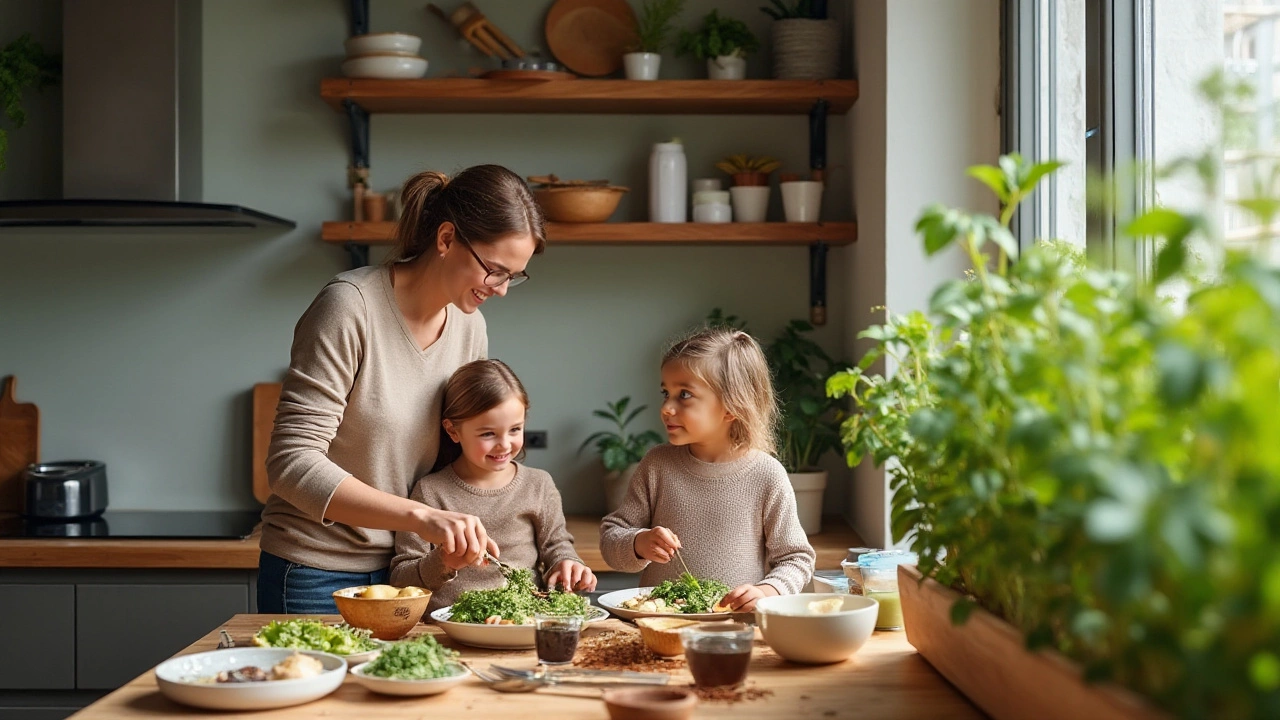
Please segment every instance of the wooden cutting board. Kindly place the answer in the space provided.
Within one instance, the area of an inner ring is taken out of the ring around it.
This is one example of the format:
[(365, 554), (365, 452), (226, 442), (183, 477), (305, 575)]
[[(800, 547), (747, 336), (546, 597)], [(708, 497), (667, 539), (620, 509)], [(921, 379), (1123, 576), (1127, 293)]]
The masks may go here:
[(282, 388), (282, 383), (259, 383), (254, 385), (252, 393), (253, 416), (252, 421), (252, 485), (255, 498), (265, 504), (271, 493), (267, 477), (266, 458)]
[(15, 399), (16, 376), (9, 376), (0, 381), (0, 462), (0, 512), (21, 512), (23, 508), (23, 492), (22, 473), (26, 466), (39, 460), (39, 412), (37, 406), (31, 403), (18, 403)]

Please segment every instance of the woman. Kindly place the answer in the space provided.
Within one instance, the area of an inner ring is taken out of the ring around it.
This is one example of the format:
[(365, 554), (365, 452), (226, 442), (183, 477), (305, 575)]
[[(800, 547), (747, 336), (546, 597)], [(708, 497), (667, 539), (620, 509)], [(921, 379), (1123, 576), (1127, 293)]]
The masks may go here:
[(460, 564), (481, 564), (484, 550), (497, 551), (477, 517), (430, 508), (408, 498), (415, 480), (430, 473), (437, 456), (444, 383), (460, 365), (487, 356), (487, 334), (479, 305), (526, 279), (525, 266), (545, 245), (543, 218), (523, 179), (501, 166), (483, 165), (464, 170), (451, 179), (440, 173), (426, 171), (408, 180), (403, 188), (404, 212), (396, 231), (397, 248), (386, 265), (340, 273), (324, 288), (298, 322), (267, 460), (272, 495), (264, 509), (258, 587), (259, 613), (336, 613), (331, 592), (344, 587), (387, 582), (395, 531), (412, 532), (440, 546)]

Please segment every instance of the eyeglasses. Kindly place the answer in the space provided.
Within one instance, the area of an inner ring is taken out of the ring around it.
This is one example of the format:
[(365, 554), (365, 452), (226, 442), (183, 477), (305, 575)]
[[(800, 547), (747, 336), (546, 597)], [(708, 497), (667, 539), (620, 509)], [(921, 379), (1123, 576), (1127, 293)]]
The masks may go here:
[(528, 280), (530, 275), (523, 271), (512, 273), (506, 271), (491, 269), (475, 251), (471, 244), (458, 233), (455, 223), (454, 234), (460, 243), (464, 245), (479, 264), (487, 273), (483, 283), (488, 287), (498, 288), (507, 282), (509, 288), (517, 286)]

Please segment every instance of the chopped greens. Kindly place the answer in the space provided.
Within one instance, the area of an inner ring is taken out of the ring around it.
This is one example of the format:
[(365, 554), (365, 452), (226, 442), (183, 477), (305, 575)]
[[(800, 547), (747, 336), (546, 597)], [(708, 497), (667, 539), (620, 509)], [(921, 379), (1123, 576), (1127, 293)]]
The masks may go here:
[(728, 586), (716, 580), (710, 579), (697, 580), (694, 576), (686, 572), (682, 574), (678, 580), (668, 580), (661, 583), (652, 590), (649, 597), (655, 600), (661, 599), (669, 606), (682, 613), (704, 613), (711, 612), (713, 608), (729, 590)]
[(430, 635), (423, 635), (412, 639), (395, 642), (385, 647), (380, 655), (372, 661), (363, 666), (363, 673), (375, 677), (409, 680), (433, 679), (452, 676), (460, 673), (460, 667), (454, 660), (458, 653), (441, 645)]
[(371, 639), (369, 630), (354, 628), (346, 624), (332, 625), (316, 620), (302, 619), (294, 619), (286, 621), (272, 621), (261, 629), (253, 638), (254, 644), (260, 646), (312, 650), (344, 655), (350, 655), (377, 649), (380, 645)]
[(513, 624), (529, 624), (535, 614), (584, 615), (588, 612), (588, 603), (584, 596), (553, 590), (549, 593), (539, 592), (534, 584), (532, 571), (528, 569), (518, 569), (506, 574), (507, 584), (497, 589), (475, 590), (462, 592), (451, 608), (450, 622), (483, 623), (495, 617)]

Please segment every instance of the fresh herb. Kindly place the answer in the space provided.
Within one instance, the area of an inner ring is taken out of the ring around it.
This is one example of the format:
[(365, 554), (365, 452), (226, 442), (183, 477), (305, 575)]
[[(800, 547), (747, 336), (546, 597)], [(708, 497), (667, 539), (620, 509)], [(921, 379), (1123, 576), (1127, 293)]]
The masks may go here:
[(260, 646), (312, 650), (347, 655), (370, 651), (380, 646), (371, 639), (369, 630), (352, 627), (346, 624), (332, 625), (316, 620), (294, 619), (286, 621), (272, 621), (253, 636), (253, 643)]
[(680, 35), (677, 51), (681, 54), (692, 54), (700, 60), (712, 59), (724, 56), (745, 57), (759, 50), (759, 42), (744, 22), (735, 18), (719, 16), (717, 9), (712, 11), (704, 17), (701, 26), (693, 31), (683, 31)]
[(672, 31), (674, 18), (682, 11), (685, 0), (644, 0), (638, 19), (634, 44), (638, 52), (659, 53), (668, 45), (669, 37)]
[(788, 3), (783, 0), (770, 0), (772, 7), (762, 6), (760, 10), (776, 20), (789, 19), (810, 19), (815, 15), (811, 0), (797, 0), (793, 3)]
[(535, 614), (574, 615), (586, 615), (588, 611), (588, 600), (580, 595), (553, 590), (548, 593), (539, 592), (534, 584), (532, 571), (528, 569), (518, 569), (507, 575), (507, 583), (499, 588), (462, 592), (450, 610), (450, 621), (466, 623), (485, 623), (489, 618), (496, 617), (514, 624), (528, 624)]
[(681, 574), (680, 579), (663, 581), (650, 592), (649, 598), (665, 600), (666, 604), (682, 613), (709, 613), (729, 590), (728, 586), (716, 580), (704, 579), (700, 581), (688, 572)]
[[(40, 44), (33, 40), (30, 34), (25, 33), (0, 49), (0, 107), (15, 129), (20, 128), (25, 124), (26, 115), (22, 105), (23, 92), (28, 88), (42, 89), (58, 82), (61, 71), (60, 57), (45, 53)], [(8, 133), (0, 126), (0, 171), (5, 169), (8, 144)]]
[(418, 680), (440, 678), (456, 675), (460, 672), (460, 667), (455, 661), (458, 653), (441, 645), (430, 635), (422, 635), (413, 639), (395, 642), (386, 647), (378, 657), (364, 666), (364, 674), (377, 677), (407, 680)]

